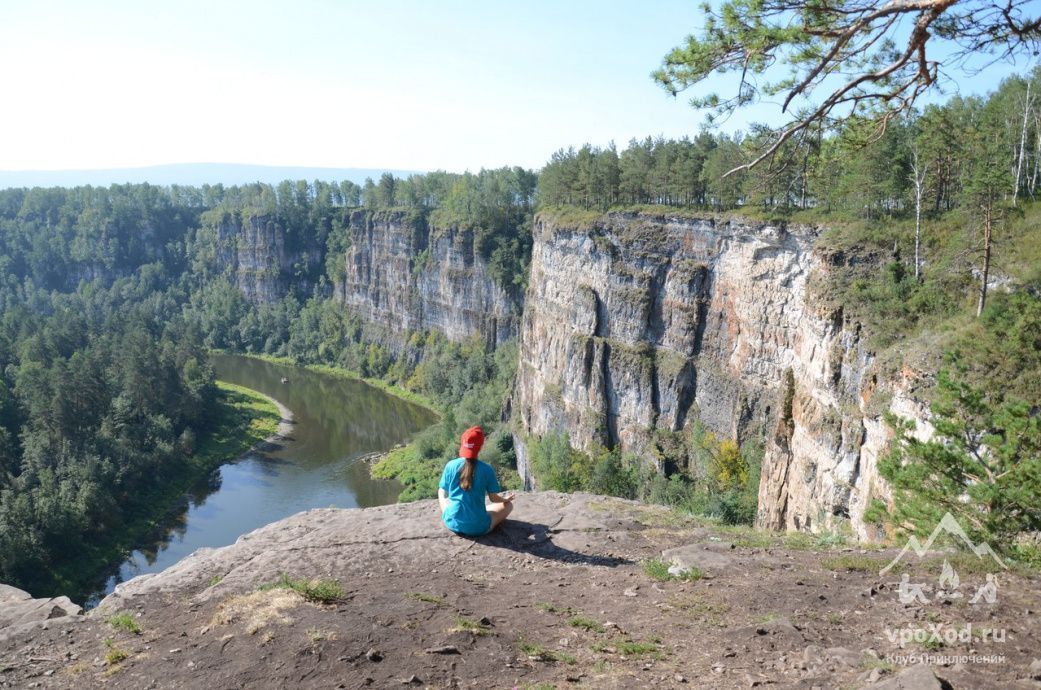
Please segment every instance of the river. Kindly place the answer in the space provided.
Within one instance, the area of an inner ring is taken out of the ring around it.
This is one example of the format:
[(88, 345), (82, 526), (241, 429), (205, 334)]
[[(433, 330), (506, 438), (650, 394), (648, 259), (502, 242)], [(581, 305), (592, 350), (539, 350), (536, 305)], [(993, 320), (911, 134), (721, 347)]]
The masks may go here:
[(119, 583), (141, 574), (161, 571), (202, 547), (218, 547), (233, 543), (240, 535), (301, 511), (322, 507), (354, 508), (394, 503), (401, 487), (396, 482), (372, 479), (362, 456), (389, 449), (435, 421), (435, 415), (426, 409), (387, 394), (364, 383), (294, 367), (240, 356), (219, 354), (212, 357), (218, 379), (251, 388), (280, 401), (295, 415), (289, 439), (270, 451), (249, 453), (241, 459), (230, 458), (189, 491), (157, 532), (116, 568), (98, 578), (98, 586), (83, 594), (88, 606), (94, 605)]

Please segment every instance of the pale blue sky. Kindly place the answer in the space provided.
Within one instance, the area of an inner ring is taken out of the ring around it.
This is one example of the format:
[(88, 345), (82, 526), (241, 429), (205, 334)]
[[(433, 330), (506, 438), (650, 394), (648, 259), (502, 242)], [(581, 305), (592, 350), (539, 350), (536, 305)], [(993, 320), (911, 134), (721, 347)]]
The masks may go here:
[[(630, 137), (696, 135), (703, 116), (686, 106), (686, 97), (671, 98), (648, 78), (666, 52), (696, 28), (698, 2), (674, 0), (618, 2), (529, 0), (525, 2), (442, 0), (296, 1), (40, 2), (2, 0), (0, 7), (0, 169), (103, 168), (206, 161), (282, 165), (464, 170), (515, 164), (538, 168), (559, 147), (614, 140), (622, 147)], [(992, 90), (1012, 68), (1001, 65), (960, 86), (966, 94)], [(740, 128), (769, 114), (763, 110), (731, 119), (726, 129)]]

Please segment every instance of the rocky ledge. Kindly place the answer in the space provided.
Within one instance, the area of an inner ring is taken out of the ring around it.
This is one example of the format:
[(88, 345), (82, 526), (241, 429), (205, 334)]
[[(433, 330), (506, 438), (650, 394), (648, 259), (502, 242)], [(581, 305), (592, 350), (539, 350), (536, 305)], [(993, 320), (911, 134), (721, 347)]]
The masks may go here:
[[(224, 548), (199, 551), (163, 573), (131, 579), (85, 616), (64, 616), (28, 628), (9, 628), (0, 639), (0, 687), (222, 688), (514, 687), (911, 688), (1041, 687), (1039, 578), (1033, 573), (1001, 571), (996, 602), (973, 606), (967, 601), (986, 568), (950, 555), (966, 595), (937, 602), (903, 604), (898, 595), (903, 574), (934, 583), (947, 556), (933, 556), (877, 574), (897, 553), (821, 546), (806, 535), (783, 536), (743, 529), (714, 527), (657, 507), (588, 495), (520, 494), (513, 518), (496, 534), (473, 540), (450, 535), (440, 525), (433, 500), (361, 510), (316, 509), (267, 526)], [(942, 660), (933, 666), (903, 666), (893, 655), (925, 654), (956, 656), (1002, 655), (1000, 664)], [(292, 581), (323, 580), (337, 583), (308, 597), (293, 589), (270, 586), (285, 575)], [(919, 630), (941, 639), (901, 640)]]

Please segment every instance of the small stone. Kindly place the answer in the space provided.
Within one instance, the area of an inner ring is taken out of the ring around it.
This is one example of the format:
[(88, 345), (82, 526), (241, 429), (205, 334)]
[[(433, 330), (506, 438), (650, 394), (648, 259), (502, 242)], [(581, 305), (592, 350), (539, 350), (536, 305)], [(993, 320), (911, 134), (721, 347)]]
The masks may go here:
[(43, 673), (44, 676), (50, 676), (54, 674), (54, 670), (48, 670)]
[(637, 596), (637, 592), (638, 586), (634, 586), (624, 590), (623, 595), (627, 597), (633, 597)]
[(569, 639), (567, 638), (561, 638), (558, 643), (560, 647), (565, 647), (565, 648), (569, 646)]
[(867, 677), (867, 683), (876, 683), (881, 678), (882, 672), (880, 668), (876, 667), (871, 670)]
[(1037, 680), (1041, 680), (1041, 657), (1033, 660), (1029, 666), (1030, 678)]
[(365, 655), (368, 660), (374, 662), (378, 662), (383, 659), (383, 655), (378, 649), (374, 648), (370, 648)]
[(177, 653), (179, 653), (182, 651), (181, 648), (173, 648), (167, 651), (171, 654)]
[(402, 684), (423, 684), (420, 678), (414, 674), (411, 674), (408, 678), (401, 681)]
[(686, 683), (687, 679), (682, 675), (677, 673), (673, 676), (673, 680), (678, 683)]
[(429, 648), (425, 650), (425, 653), (430, 654), (439, 654), (443, 655), (454, 654), (460, 654), (459, 648), (454, 645), (444, 645), (442, 646)]

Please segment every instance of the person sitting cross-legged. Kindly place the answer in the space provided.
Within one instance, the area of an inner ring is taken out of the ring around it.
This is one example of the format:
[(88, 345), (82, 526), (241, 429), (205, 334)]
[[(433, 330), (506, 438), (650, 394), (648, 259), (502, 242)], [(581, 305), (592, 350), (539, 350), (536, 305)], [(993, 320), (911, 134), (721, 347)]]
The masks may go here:
[[(451, 531), (464, 536), (478, 536), (489, 533), (501, 524), (512, 511), (513, 492), (499, 493), (501, 489), (493, 467), (477, 458), (484, 441), (483, 430), (477, 425), (466, 430), (462, 435), (459, 457), (447, 463), (440, 480), (438, 494), (444, 524)], [(485, 496), (492, 502), (486, 506)]]

